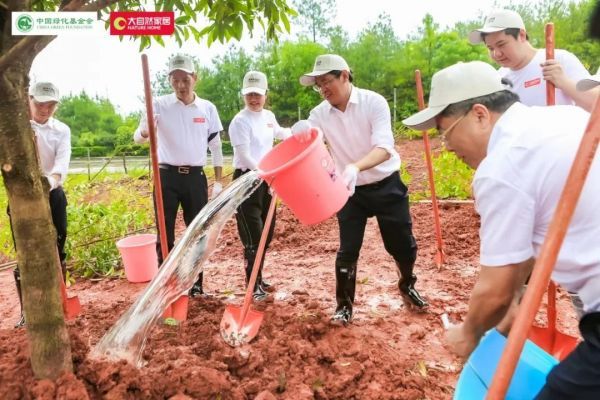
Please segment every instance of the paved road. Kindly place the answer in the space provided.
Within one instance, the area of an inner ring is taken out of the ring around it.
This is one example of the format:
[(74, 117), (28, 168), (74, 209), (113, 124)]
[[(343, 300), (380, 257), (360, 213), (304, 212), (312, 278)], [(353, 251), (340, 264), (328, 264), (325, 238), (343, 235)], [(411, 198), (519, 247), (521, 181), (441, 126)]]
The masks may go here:
[[(122, 157), (115, 157), (111, 161), (109, 157), (93, 157), (88, 160), (87, 158), (73, 158), (70, 163), (69, 170), (70, 173), (87, 173), (89, 168), (90, 173), (95, 173), (104, 167), (104, 170), (111, 172), (125, 172), (124, 164), (128, 170), (137, 169), (149, 169), (150, 165), (149, 157), (143, 156), (139, 157), (131, 156), (127, 156), (124, 161)], [(231, 165), (232, 161), (232, 155), (224, 155), (224, 165)], [(208, 165), (212, 164), (210, 156), (209, 155)]]

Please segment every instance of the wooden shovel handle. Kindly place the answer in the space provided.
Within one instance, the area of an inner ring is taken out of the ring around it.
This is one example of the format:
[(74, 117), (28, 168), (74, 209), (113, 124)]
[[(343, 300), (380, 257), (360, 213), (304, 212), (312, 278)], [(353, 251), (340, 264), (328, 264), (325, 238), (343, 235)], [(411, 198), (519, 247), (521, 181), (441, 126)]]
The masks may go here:
[[(426, 158), (426, 162), (428, 174), (429, 184), (431, 195), (435, 231), (437, 247), (437, 252), (436, 263), (439, 270), (445, 261), (441, 226), (439, 212), (434, 180), (434, 175), (432, 163), (431, 148), (427, 131), (422, 131)], [(415, 76), (417, 97), (419, 111), (425, 108), (423, 89), (421, 76), (421, 72), (418, 68), (415, 72)]]
[(152, 94), (149, 73), (148, 59), (146, 54), (141, 54), (143, 73), (145, 100), (150, 144), (150, 148), (154, 188), (154, 193), (156, 205), (157, 222), (160, 235), (160, 242), (163, 261), (168, 257), (168, 249), (162, 192), (159, 168), (157, 154), (157, 142), (154, 121)]
[(268, 212), (263, 228), (252, 270), (245, 296), (241, 312), (240, 326), (243, 326), (253, 299), (253, 293), (261, 263), (270, 229), (276, 207), (277, 197), (275, 193), (273, 193), (269, 207)]
[[(554, 59), (555, 40), (554, 39), (554, 27), (553, 23), (547, 23), (545, 27), (546, 54), (546, 60)], [(555, 85), (547, 80), (546, 85), (546, 91), (547, 105), (552, 106), (556, 104), (555, 95)]]

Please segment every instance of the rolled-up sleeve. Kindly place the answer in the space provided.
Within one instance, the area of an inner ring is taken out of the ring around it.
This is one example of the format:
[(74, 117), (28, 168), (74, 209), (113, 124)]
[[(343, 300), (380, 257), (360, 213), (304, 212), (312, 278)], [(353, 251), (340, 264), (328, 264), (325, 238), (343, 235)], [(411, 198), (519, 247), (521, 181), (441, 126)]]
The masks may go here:
[(59, 143), (56, 152), (55, 162), (51, 174), (60, 174), (60, 184), (64, 183), (67, 175), (70, 161), (71, 153), (71, 131), (68, 126), (64, 126), (63, 130), (61, 133)]
[(481, 217), (480, 240), (480, 260), (482, 265), (492, 267), (519, 263), (528, 259), (534, 255), (533, 242), (533, 236), (535, 220), (535, 203), (531, 197), (508, 182), (504, 182), (493, 178), (486, 177), (474, 181), (473, 187), (476, 210)]
[(371, 98), (370, 111), (372, 128), (371, 139), (371, 146), (385, 149), (390, 155), (395, 155), (394, 142), (394, 138), (391, 123), (391, 116), (389, 106), (383, 96), (378, 95)]

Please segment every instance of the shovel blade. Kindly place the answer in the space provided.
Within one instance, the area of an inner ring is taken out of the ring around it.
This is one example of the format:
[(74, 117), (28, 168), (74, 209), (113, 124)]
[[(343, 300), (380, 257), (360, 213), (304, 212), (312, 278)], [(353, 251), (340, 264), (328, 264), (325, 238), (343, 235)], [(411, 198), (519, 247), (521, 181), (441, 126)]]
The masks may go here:
[(264, 313), (251, 309), (249, 309), (245, 318), (242, 322), (242, 309), (243, 308), (231, 305), (227, 305), (220, 324), (220, 332), (222, 337), (226, 343), (233, 347), (236, 347), (248, 343), (257, 335), (264, 316)]
[(529, 332), (529, 339), (537, 345), (556, 358), (561, 361), (573, 351), (579, 342), (578, 338), (564, 334), (556, 330), (553, 332), (548, 328), (544, 327), (532, 326)]
[(67, 320), (71, 320), (77, 317), (81, 312), (81, 306), (78, 296), (73, 296), (75, 297), (67, 297), (65, 305), (64, 310)]

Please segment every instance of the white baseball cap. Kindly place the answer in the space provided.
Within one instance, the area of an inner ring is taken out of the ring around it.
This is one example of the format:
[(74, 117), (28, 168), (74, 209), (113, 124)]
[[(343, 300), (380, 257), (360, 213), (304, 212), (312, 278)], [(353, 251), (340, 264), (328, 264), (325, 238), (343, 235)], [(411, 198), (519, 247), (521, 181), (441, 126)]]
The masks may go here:
[(59, 92), (56, 86), (49, 82), (37, 82), (29, 87), (29, 95), (33, 97), (35, 101), (42, 103), (45, 102), (60, 102), (59, 97)]
[(525, 29), (525, 26), (521, 17), (517, 12), (510, 10), (496, 10), (487, 16), (483, 27), (470, 32), (468, 36), (469, 41), (473, 44), (477, 44), (483, 42), (482, 33), (492, 33), (501, 31), (510, 28)]
[(246, 95), (250, 93), (257, 93), (261, 95), (265, 95), (268, 89), (267, 77), (264, 73), (257, 71), (250, 71), (245, 74), (243, 81), (243, 85), (241, 91), (242, 95)]
[(437, 72), (433, 75), (428, 107), (406, 119), (401, 121), (407, 126), (416, 130), (426, 130), (436, 127), (435, 118), (447, 107), (452, 104), (508, 89), (502, 82), (502, 78), (496, 70), (489, 64), (479, 61), (473, 61), (465, 63), (460, 62)]
[(194, 65), (192, 59), (188, 56), (178, 54), (172, 57), (169, 61), (169, 74), (177, 70), (181, 70), (182, 71), (190, 74), (195, 73)]
[(326, 54), (324, 55), (317, 56), (312, 72), (307, 73), (300, 77), (299, 82), (304, 86), (311, 86), (315, 84), (315, 77), (323, 75), (335, 70), (344, 71), (342, 70), (351, 71), (346, 61), (341, 56), (333, 54)]

